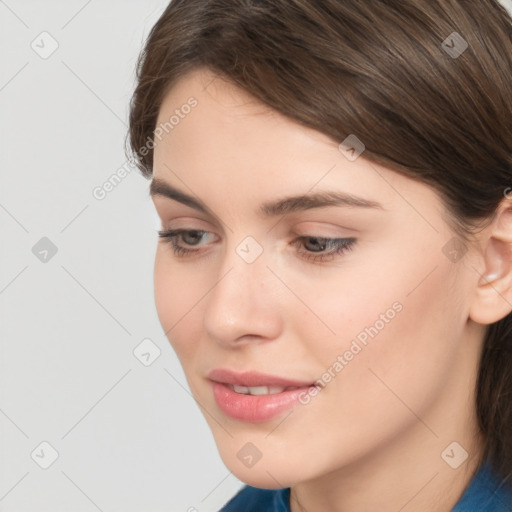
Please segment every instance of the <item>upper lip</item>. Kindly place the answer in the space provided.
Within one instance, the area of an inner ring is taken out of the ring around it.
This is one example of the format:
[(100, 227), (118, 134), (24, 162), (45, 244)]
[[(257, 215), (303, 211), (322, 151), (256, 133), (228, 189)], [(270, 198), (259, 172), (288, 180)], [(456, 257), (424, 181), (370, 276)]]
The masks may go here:
[(303, 387), (310, 386), (314, 383), (284, 378), (278, 376), (252, 371), (248, 371), (239, 373), (226, 369), (219, 368), (211, 371), (208, 375), (208, 379), (218, 382), (226, 384), (245, 386), (249, 387), (258, 386), (292, 387)]

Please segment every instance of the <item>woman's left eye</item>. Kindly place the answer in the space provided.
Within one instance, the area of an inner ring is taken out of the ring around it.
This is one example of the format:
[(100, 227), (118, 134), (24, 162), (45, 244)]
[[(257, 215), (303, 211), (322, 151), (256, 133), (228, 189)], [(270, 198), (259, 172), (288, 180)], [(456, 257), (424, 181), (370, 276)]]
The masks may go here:
[[(301, 247), (298, 251), (303, 259), (314, 261), (325, 261), (330, 260), (352, 249), (358, 239), (354, 238), (329, 238), (313, 236), (300, 236), (293, 241), (290, 245)], [(180, 257), (190, 256), (201, 251), (197, 249), (191, 249), (177, 243), (179, 238), (188, 246), (197, 246), (202, 240), (205, 235), (212, 235), (209, 231), (197, 230), (175, 229), (176, 230), (158, 231), (158, 235), (163, 241), (171, 244), (171, 248), (175, 256)], [(312, 250), (303, 248), (308, 245)]]
[[(301, 236), (294, 241), (291, 245), (299, 246), (304, 242), (316, 249), (312, 251), (300, 249), (298, 252), (307, 260), (318, 261), (329, 261), (333, 259), (337, 256), (349, 251), (353, 248), (357, 240), (356, 238), (327, 238), (312, 236)], [(331, 248), (326, 252), (322, 252), (329, 248)]]

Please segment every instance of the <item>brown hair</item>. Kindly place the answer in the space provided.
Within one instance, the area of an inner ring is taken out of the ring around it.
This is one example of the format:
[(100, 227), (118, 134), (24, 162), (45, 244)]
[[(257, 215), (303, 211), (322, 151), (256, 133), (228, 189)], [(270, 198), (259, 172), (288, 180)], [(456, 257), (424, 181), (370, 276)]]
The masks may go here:
[[(136, 163), (145, 177), (152, 175), (153, 152), (146, 147), (155, 129), (160, 106), (167, 91), (187, 72), (203, 66), (242, 88), (283, 115), (340, 141), (354, 133), (366, 146), (364, 157), (429, 185), (440, 194), (447, 208), (447, 220), (463, 242), (471, 241), (476, 225), (493, 217), (508, 185), (512, 185), (512, 19), (497, 0), (315, 0), (172, 0), (152, 29), (137, 64), (137, 85), (131, 102), (129, 140)], [(476, 407), (480, 427), (486, 438), (484, 457), (507, 484), (512, 483), (512, 313), (487, 328), (478, 377)], [(459, 55), (449, 50), (465, 50)]]

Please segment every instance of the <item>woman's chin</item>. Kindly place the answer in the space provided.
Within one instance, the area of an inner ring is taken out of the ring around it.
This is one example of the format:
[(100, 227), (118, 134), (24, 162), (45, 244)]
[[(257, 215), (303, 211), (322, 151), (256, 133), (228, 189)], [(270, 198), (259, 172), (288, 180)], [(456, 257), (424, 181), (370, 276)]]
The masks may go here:
[(263, 489), (277, 489), (290, 487), (303, 480), (300, 474), (295, 470), (289, 467), (280, 466), (280, 467), (271, 465), (249, 468), (245, 468), (233, 461), (233, 464), (225, 464), (236, 478), (248, 485)]
[[(315, 471), (311, 466), (306, 466), (281, 454), (286, 450), (279, 451), (268, 448), (259, 449), (248, 441), (240, 447), (226, 446), (218, 446), (219, 453), (223, 462), (232, 474), (241, 481), (251, 486), (266, 489), (278, 489), (288, 487), (310, 478)], [(269, 453), (265, 453), (268, 449)]]

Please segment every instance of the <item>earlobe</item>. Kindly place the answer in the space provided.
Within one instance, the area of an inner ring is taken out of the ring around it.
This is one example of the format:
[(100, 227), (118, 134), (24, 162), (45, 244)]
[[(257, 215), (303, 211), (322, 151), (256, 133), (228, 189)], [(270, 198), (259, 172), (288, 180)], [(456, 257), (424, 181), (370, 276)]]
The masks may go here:
[(479, 284), (486, 284), (496, 280), (500, 275), (498, 272), (493, 272), (495, 273), (488, 274), (481, 277)]
[(512, 311), (512, 209), (508, 199), (501, 204), (493, 218), (491, 225), (482, 233), (483, 239), (483, 265), (485, 270), (478, 280), (477, 287), (475, 291), (474, 300), (469, 313), (470, 318), (475, 322), (486, 325), (497, 322)]

